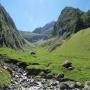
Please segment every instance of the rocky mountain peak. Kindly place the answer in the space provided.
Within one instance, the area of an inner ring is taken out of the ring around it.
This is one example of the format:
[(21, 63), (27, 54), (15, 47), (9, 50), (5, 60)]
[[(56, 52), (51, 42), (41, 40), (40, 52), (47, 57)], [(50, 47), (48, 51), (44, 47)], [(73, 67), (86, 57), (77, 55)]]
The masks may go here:
[(25, 43), (25, 41), (19, 33), (14, 23), (14, 22), (8, 13), (0, 3), (0, 47), (7, 47), (15, 49), (21, 49), (22, 47)]

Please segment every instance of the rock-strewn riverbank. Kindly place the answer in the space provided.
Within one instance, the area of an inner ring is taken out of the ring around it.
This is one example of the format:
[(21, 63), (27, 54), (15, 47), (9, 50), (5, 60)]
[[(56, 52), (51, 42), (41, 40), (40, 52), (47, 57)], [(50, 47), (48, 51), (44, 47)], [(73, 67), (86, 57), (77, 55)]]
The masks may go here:
[[(8, 58), (4, 57), (1, 57), (2, 61), (4, 61), (4, 63), (2, 64), (0, 64), (0, 67), (4, 69), (7, 69), (10, 73), (12, 77), (11, 84), (10, 86), (3, 87), (3, 89), (0, 89), (1, 90), (90, 90), (90, 81), (87, 81), (83, 84), (82, 84), (79, 82), (73, 81), (68, 79), (66, 80), (67, 79), (59, 80), (61, 79), (56, 80), (55, 78), (48, 79), (40, 77), (42, 76), (30, 75), (28, 69), (27, 71), (24, 67), (23, 68), (21, 64), (21, 66), (14, 63), (18, 63), (15, 61), (11, 62), (12, 60), (10, 62), (6, 62), (9, 61)], [(59, 79), (61, 77), (60, 75)], [(32, 72), (33, 74), (33, 71)]]
[(54, 78), (50, 79), (47, 79), (41, 78), (39, 75), (36, 79), (36, 76), (32, 75), (34, 76), (27, 75), (28, 72), (22, 68), (19, 67), (13, 64), (6, 64), (1, 66), (5, 69), (8, 69), (10, 71), (12, 78), (11, 83), (13, 84), (8, 87), (4, 87), (3, 90), (89, 90), (89, 88), (90, 82), (88, 81), (87, 80), (83, 86), (80, 82), (78, 82), (68, 80), (62, 81), (58, 81)]

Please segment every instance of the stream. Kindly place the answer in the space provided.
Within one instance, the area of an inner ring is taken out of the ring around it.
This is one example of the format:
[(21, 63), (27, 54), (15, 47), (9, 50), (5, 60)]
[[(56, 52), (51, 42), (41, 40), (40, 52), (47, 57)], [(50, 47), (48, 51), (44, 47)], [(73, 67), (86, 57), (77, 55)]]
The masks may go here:
[(90, 86), (90, 81), (85, 82), (85, 85), (81, 86), (83, 85), (79, 82), (71, 81), (65, 81), (61, 82), (56, 80), (55, 78), (51, 79), (38, 78), (40, 77), (38, 75), (37, 79), (34, 75), (32, 76), (27, 74), (28, 72), (24, 70), (24, 69), (17, 66), (13, 64), (7, 64), (7, 65), (2, 67), (5, 69), (7, 69), (7, 67), (10, 71), (12, 78), (11, 83), (13, 84), (8, 87), (4, 87), (3, 90), (90, 90), (89, 85), (88, 87), (88, 83)]
[(12, 67), (12, 76), (13, 80), (12, 78), (12, 83), (16, 85), (17, 87), (18, 85), (18, 89), (16, 88), (18, 90), (20, 89), (21, 90), (60, 90), (60, 88), (59, 81), (58, 81), (54, 79), (43, 79), (45, 78), (40, 79), (40, 80), (35, 78), (35, 76), (33, 76), (27, 75), (27, 71), (23, 70), (24, 69), (17, 67), (19, 66), (11, 65), (8, 67)]

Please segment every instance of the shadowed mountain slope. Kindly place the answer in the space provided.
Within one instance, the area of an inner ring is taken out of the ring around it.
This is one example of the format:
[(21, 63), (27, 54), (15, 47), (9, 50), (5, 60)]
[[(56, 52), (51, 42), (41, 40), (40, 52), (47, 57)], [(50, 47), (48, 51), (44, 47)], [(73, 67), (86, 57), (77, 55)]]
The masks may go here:
[(12, 19), (2, 5), (0, 3), (0, 47), (7, 47), (15, 49), (21, 49), (25, 43), (25, 41), (19, 33)]
[(62, 37), (66, 38), (72, 34), (77, 32), (81, 30), (82, 29), (90, 27), (90, 10), (86, 12), (84, 12), (77, 8), (67, 7), (65, 7), (62, 11), (56, 23), (55, 23), (53, 35), (58, 35), (59, 37), (63, 36)]

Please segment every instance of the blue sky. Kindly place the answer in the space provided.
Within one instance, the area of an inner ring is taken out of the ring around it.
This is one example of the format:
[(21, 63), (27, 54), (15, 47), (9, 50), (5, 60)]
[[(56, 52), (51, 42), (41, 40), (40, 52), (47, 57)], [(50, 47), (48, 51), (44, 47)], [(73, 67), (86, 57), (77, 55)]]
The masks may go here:
[(46, 23), (57, 20), (59, 15), (60, 15), (61, 10), (65, 7), (67, 6), (71, 6), (76, 8), (80, 8), (81, 10), (85, 11), (89, 9), (90, 9), (90, 0), (0, 0), (0, 2), (5, 8), (9, 13), (10, 15), (13, 19), (16, 25), (19, 30), (27, 31), (31, 31), (36, 28), (42, 26), (44, 26)]

